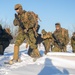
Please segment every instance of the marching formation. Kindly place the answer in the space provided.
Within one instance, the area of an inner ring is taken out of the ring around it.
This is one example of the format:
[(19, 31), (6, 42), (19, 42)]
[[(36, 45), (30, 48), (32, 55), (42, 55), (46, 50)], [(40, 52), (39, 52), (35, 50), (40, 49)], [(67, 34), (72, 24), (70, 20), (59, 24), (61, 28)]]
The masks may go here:
[[(42, 56), (41, 55), (38, 49), (38, 44), (39, 46), (42, 42), (44, 46), (45, 48), (45, 52), (43, 53), (48, 54), (46, 53), (50, 52), (50, 48), (52, 52), (66, 52), (66, 47), (69, 42), (69, 34), (67, 29), (63, 28), (62, 28), (60, 23), (55, 23), (55, 30), (52, 34), (52, 32), (49, 32), (45, 31), (45, 29), (42, 30), (40, 35), (38, 32), (38, 31), (40, 27), (40, 24), (39, 26), (38, 21), (41, 21), (38, 16), (38, 15), (31, 11), (29, 11), (23, 10), (22, 5), (20, 4), (16, 4), (14, 8), (16, 12), (14, 21), (13, 22), (14, 26), (18, 26), (19, 27), (18, 31), (18, 35), (17, 35), (14, 47), (14, 50), (13, 59), (9, 60), (9, 64), (13, 64), (17, 62), (20, 62), (21, 60), (19, 56), (19, 49), (20, 45), (24, 42), (25, 39), (26, 41), (26, 46), (27, 48), (29, 44), (28, 55), (34, 58), (38, 58)], [(3, 30), (0, 24), (0, 55), (3, 55), (4, 53), (5, 48), (8, 46), (9, 46), (10, 42), (13, 38), (11, 34), (10, 35), (10, 31), (9, 29), (5, 29)], [(71, 44), (73, 52), (75, 52), (75, 32), (74, 32), (72, 37), (71, 38)]]

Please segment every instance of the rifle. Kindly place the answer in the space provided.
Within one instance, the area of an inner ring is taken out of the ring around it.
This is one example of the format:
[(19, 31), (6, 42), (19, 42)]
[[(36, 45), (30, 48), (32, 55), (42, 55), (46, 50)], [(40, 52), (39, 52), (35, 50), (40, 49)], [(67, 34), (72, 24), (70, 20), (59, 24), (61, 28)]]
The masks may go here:
[(26, 29), (21, 21), (16, 13), (15, 12), (15, 17), (18, 21), (20, 25), (20, 26), (23, 30)]
[[(25, 34), (29, 29), (33, 29), (33, 27), (26, 29), (21, 21), (16, 13), (15, 12), (15, 17), (18, 21), (20, 25), (19, 26), (24, 30), (26, 30)], [(35, 36), (37, 36), (37, 33), (34, 29)]]
[(63, 46), (65, 45), (61, 44), (60, 39), (59, 41), (53, 33), (52, 36), (57, 44), (60, 48), (61, 49), (63, 49)]

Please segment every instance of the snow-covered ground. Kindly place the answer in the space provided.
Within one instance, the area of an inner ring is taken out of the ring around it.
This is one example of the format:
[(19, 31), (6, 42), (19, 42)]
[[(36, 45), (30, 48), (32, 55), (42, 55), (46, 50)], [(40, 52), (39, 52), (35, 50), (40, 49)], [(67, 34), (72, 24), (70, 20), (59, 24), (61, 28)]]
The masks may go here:
[(34, 62), (33, 59), (32, 57), (31, 59), (31, 57), (27, 55), (27, 50), (25, 46), (25, 43), (23, 43), (20, 47), (20, 55), (22, 62), (13, 64), (14, 65), (5, 65), (4, 62), (9, 60), (12, 59), (13, 53), (14, 45), (11, 45), (10, 43), (9, 47), (7, 47), (3, 56), (0, 56), (0, 75), (75, 75), (75, 55), (73, 52), (72, 54), (72, 49), (70, 45), (67, 46), (67, 52), (50, 52), (46, 55), (44, 55), (44, 48), (42, 44), (40, 45), (42, 46), (38, 47), (40, 52), (42, 56), (43, 57), (41, 57)]

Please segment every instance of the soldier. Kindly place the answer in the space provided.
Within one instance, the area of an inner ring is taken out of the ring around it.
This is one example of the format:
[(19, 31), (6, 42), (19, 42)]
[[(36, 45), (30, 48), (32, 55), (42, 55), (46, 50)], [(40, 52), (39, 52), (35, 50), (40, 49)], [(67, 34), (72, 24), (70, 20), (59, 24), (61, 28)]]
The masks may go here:
[(52, 37), (52, 33), (50, 32), (46, 32), (43, 28), (42, 33), (43, 42), (45, 49), (45, 54), (47, 54), (48, 53), (50, 48), (52, 45), (53, 40)]
[(73, 37), (72, 35), (71, 40), (72, 52), (75, 53), (75, 32), (73, 32)]
[[(40, 57), (40, 54), (37, 48), (36, 43), (35, 35), (34, 32), (35, 34), (34, 29), (36, 26), (35, 26), (37, 22), (35, 21), (33, 21), (33, 15), (31, 15), (31, 13), (24, 10), (23, 9), (21, 5), (22, 4), (16, 4), (15, 6), (15, 10), (17, 13), (16, 15), (15, 13), (15, 18), (13, 23), (14, 23), (15, 26), (19, 25), (17, 26), (19, 26), (19, 30), (18, 33), (19, 33), (17, 37), (16, 36), (16, 41), (14, 47), (14, 52), (13, 59), (9, 61), (9, 64), (12, 64), (16, 62), (20, 61), (19, 56), (19, 47), (23, 42), (25, 40), (25, 38), (30, 47), (31, 50), (32, 48), (33, 52), (29, 55), (32, 57)], [(34, 24), (34, 22), (35, 22), (35, 23)]]
[(55, 25), (56, 29), (53, 34), (54, 42), (54, 46), (52, 50), (54, 52), (62, 52), (62, 51), (66, 52), (66, 45), (68, 44), (69, 40), (68, 30), (63, 28), (62, 29), (60, 23), (56, 23)]
[(9, 46), (10, 42), (13, 38), (11, 34), (10, 33), (10, 29), (9, 28), (3, 29), (2, 28), (1, 24), (0, 27), (0, 55), (4, 55), (4, 53), (5, 49)]

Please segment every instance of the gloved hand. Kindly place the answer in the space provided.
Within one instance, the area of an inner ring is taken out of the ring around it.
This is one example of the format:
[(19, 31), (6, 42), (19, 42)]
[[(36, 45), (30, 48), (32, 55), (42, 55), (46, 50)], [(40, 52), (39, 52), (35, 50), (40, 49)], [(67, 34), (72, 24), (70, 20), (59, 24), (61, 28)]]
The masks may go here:
[(26, 34), (28, 30), (26, 29), (24, 29), (24, 31)]
[(20, 25), (17, 19), (16, 18), (13, 22), (15, 26), (19, 25), (18, 26)]

